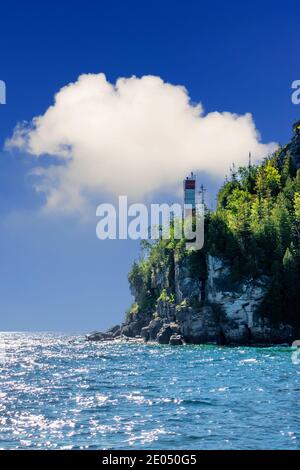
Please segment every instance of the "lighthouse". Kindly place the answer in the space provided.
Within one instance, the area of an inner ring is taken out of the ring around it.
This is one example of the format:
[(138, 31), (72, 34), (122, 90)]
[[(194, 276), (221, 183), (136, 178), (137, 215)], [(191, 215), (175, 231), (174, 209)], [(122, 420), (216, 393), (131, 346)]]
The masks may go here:
[(191, 206), (189, 208), (185, 207), (185, 217), (190, 216), (194, 216), (196, 213), (196, 177), (192, 171), (190, 175), (191, 176), (186, 177), (183, 183), (184, 189), (184, 202), (185, 206), (187, 205)]

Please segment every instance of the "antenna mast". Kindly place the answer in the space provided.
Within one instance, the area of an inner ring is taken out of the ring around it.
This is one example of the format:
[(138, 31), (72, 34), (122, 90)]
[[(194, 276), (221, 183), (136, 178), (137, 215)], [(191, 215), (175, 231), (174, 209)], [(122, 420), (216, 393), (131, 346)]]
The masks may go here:
[(200, 187), (200, 189), (199, 193), (201, 196), (201, 204), (204, 205), (205, 203), (205, 194), (206, 190), (203, 185), (203, 183)]

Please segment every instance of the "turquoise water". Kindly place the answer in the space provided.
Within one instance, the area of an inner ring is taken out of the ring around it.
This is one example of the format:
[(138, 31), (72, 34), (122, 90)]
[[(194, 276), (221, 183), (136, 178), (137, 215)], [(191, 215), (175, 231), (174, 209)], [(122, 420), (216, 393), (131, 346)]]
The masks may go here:
[(58, 449), (291, 449), (300, 448), (300, 366), (292, 363), (291, 349), (286, 347), (258, 348), (231, 348), (211, 346), (193, 346), (177, 347), (134, 344), (88, 343), (77, 337), (42, 334), (12, 334), (1, 334), (6, 354), (0, 357), (0, 448), (9, 449), (41, 448)]

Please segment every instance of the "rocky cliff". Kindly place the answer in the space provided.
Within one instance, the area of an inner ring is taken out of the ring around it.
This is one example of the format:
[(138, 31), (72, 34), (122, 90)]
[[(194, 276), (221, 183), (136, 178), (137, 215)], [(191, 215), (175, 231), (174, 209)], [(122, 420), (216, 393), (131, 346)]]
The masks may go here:
[[(157, 301), (156, 307), (152, 314), (144, 316), (142, 312), (138, 312), (130, 316), (122, 328), (122, 333), (126, 336), (141, 336), (147, 341), (157, 341), (162, 344), (205, 343), (230, 344), (255, 344), (290, 343), (299, 336), (296, 328), (290, 325), (281, 323), (275, 325), (257, 312), (270, 282), (268, 276), (263, 276), (255, 280), (251, 279), (238, 283), (232, 283), (230, 269), (224, 260), (208, 255), (207, 260), (207, 279), (195, 278), (190, 271), (187, 260), (183, 259), (180, 263), (174, 263), (175, 296), (162, 295)], [(169, 285), (161, 273), (152, 274), (152, 281), (163, 292), (167, 292)]]
[(300, 337), (300, 296), (299, 292), (300, 266), (300, 121), (294, 125), (292, 141), (281, 148), (261, 165), (244, 168), (232, 172), (231, 179), (226, 181), (219, 194), (217, 211), (207, 216), (205, 248), (200, 252), (187, 253), (181, 243), (162, 241), (148, 247), (149, 252), (145, 259), (135, 264), (129, 276), (129, 280), (135, 302), (127, 314), (125, 323), (121, 326), (121, 333), (128, 337), (142, 336), (145, 341), (157, 341), (163, 344), (204, 343), (233, 344), (255, 344), (290, 343)]

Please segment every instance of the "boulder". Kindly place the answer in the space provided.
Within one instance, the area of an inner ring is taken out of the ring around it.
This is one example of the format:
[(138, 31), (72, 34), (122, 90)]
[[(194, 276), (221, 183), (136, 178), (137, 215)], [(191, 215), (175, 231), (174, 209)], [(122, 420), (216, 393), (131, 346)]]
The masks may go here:
[(182, 345), (183, 343), (183, 341), (181, 335), (177, 334), (173, 334), (170, 338), (169, 343), (171, 345)]
[(163, 325), (163, 320), (160, 318), (156, 318), (152, 320), (151, 321), (148, 326), (149, 330), (149, 340), (154, 341), (152, 340), (156, 340), (158, 334)]
[(128, 337), (135, 337), (141, 335), (141, 331), (144, 326), (145, 326), (145, 322), (142, 320), (139, 319), (135, 321), (132, 321), (123, 325), (121, 329), (121, 334)]
[(198, 311), (194, 311), (191, 307), (178, 307), (176, 315), (177, 322), (180, 326), (180, 330), (185, 342), (194, 344), (211, 343), (220, 343), (220, 326), (215, 312), (212, 306), (207, 305), (201, 307)]
[(117, 337), (121, 335), (121, 327), (120, 325), (116, 325), (110, 328), (106, 331), (107, 334), (111, 334), (113, 337)]
[(179, 334), (180, 330), (179, 326), (175, 323), (170, 323), (172, 324), (164, 324), (160, 330), (157, 336), (157, 340), (159, 344), (169, 344), (170, 339), (173, 334)]
[(110, 340), (114, 339), (114, 338), (112, 334), (98, 331), (96, 331), (86, 335), (86, 339), (89, 341), (101, 341)]

